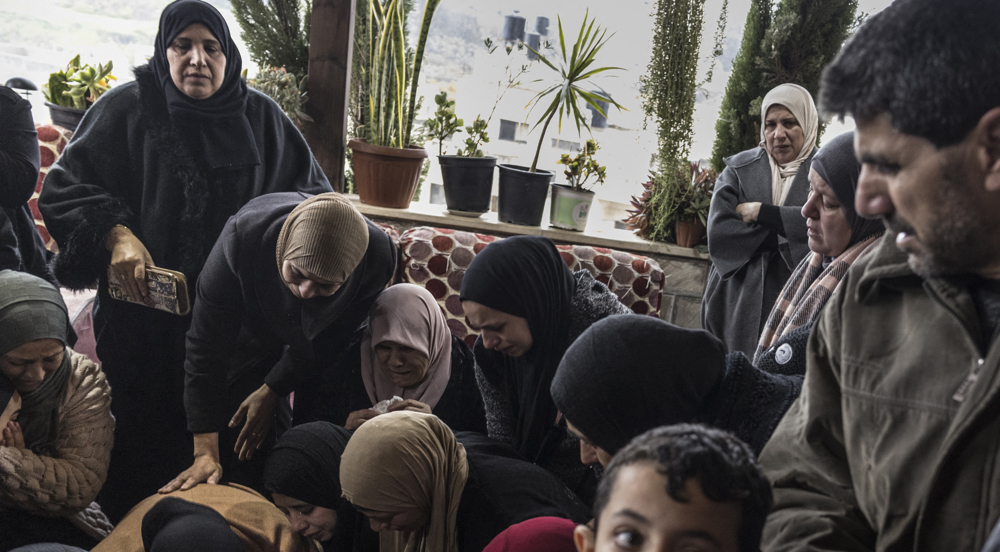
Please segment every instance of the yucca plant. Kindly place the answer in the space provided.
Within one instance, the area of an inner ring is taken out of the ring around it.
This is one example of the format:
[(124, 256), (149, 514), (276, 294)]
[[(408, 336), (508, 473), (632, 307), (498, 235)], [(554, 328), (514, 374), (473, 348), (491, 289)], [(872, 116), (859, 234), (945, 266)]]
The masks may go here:
[[(404, 42), (405, 12), (402, 0), (368, 0), (369, 11), (368, 64), (364, 69), (369, 85), (367, 98), (370, 114), (368, 124), (361, 130), (368, 143), (373, 145), (404, 148), (410, 143), (415, 109), (417, 102), (417, 87), (427, 38), (432, 18), (441, 0), (427, 0), (424, 8), (419, 38), (411, 67), (408, 61)], [(406, 85), (409, 81), (410, 87), (408, 101)]]
[(541, 62), (560, 75), (559, 81), (539, 93), (529, 102), (533, 109), (543, 102), (547, 97), (552, 96), (546, 108), (532, 130), (539, 125), (543, 125), (530, 170), (536, 173), (541, 147), (548, 127), (554, 117), (558, 114), (558, 129), (561, 133), (563, 115), (574, 120), (579, 134), (581, 125), (591, 132), (585, 113), (578, 105), (581, 99), (603, 116), (607, 116), (599, 102), (607, 102), (620, 110), (624, 108), (602, 89), (600, 94), (589, 91), (594, 85), (581, 86), (586, 80), (598, 74), (611, 70), (623, 70), (619, 67), (601, 67), (592, 69), (597, 54), (610, 37), (605, 38), (606, 31), (595, 25), (596, 20), (589, 20), (588, 9), (577, 38), (571, 50), (567, 50), (561, 19), (558, 18), (560, 60), (558, 67), (546, 58), (543, 54), (528, 46)]

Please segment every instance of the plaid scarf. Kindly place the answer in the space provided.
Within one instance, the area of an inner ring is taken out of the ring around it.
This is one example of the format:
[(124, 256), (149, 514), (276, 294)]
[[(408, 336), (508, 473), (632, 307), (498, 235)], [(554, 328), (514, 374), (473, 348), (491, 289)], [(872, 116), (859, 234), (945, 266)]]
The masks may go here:
[(874, 246), (884, 232), (879, 232), (851, 246), (823, 269), (823, 255), (814, 252), (800, 263), (787, 282), (768, 318), (753, 359), (755, 366), (763, 354), (782, 337), (796, 329), (814, 322), (822, 308), (837, 288), (850, 267), (858, 258)]

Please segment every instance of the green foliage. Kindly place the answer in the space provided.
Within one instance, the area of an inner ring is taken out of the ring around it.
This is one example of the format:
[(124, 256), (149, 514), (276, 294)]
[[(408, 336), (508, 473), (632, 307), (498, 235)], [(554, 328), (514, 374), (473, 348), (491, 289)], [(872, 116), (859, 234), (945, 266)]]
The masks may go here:
[[(769, 89), (784, 83), (795, 83), (803, 86), (816, 98), (822, 70), (835, 56), (848, 36), (856, 29), (864, 14), (856, 15), (857, 0), (782, 0), (772, 15), (772, 0), (752, 0), (740, 52), (735, 59), (716, 127), (716, 140), (713, 148), (712, 165), (717, 171), (724, 168), (723, 158), (756, 146), (760, 139), (760, 113), (763, 97)], [(817, 138), (821, 136), (825, 126), (821, 121)]]
[(586, 80), (598, 74), (611, 70), (623, 70), (618, 67), (608, 67), (592, 68), (597, 54), (610, 37), (606, 38), (606, 31), (595, 25), (596, 19), (590, 20), (588, 10), (571, 51), (567, 51), (565, 38), (560, 18), (558, 18), (560, 64), (558, 68), (542, 54), (527, 46), (543, 64), (559, 74), (558, 82), (537, 94), (529, 103), (534, 110), (547, 96), (552, 96), (545, 110), (535, 125), (544, 124), (530, 169), (535, 173), (541, 148), (548, 127), (555, 114), (559, 115), (558, 126), (560, 133), (563, 116), (575, 122), (579, 134), (581, 123), (590, 132), (585, 111), (580, 109), (578, 101), (583, 100), (601, 115), (608, 116), (598, 103), (606, 101), (620, 110), (624, 108), (602, 89), (600, 94), (590, 92), (582, 86)]
[(117, 80), (111, 73), (113, 66), (112, 61), (108, 61), (107, 65), (98, 64), (96, 68), (88, 64), (81, 65), (80, 54), (70, 60), (65, 69), (50, 74), (48, 83), (43, 85), (43, 94), (46, 100), (52, 104), (84, 110), (90, 107), (103, 93), (108, 91), (110, 87), (109, 80)]
[(671, 178), (664, 178), (662, 167), (659, 175), (651, 175), (649, 181), (644, 184), (644, 193), (638, 198), (633, 196), (631, 201), (633, 208), (628, 211), (630, 216), (624, 220), (640, 237), (662, 241), (675, 241), (675, 233), (677, 222), (698, 220), (707, 225), (707, 218), (715, 183), (718, 173), (709, 166), (686, 162), (676, 165)]
[(479, 146), (484, 143), (489, 143), (488, 128), (488, 122), (483, 120), (478, 114), (472, 126), (466, 126), (465, 130), (468, 135), (465, 141), (465, 146), (458, 151), (457, 155), (465, 157), (485, 157)]
[[(557, 163), (566, 166), (564, 173), (570, 186), (577, 191), (589, 191), (595, 185), (603, 184), (606, 177), (606, 167), (599, 164), (594, 157), (600, 146), (592, 139), (588, 139), (577, 156), (571, 157), (567, 154), (563, 154)], [(597, 179), (588, 187), (584, 186), (592, 175)]]
[(232, 0), (232, 7), (234, 15), (241, 28), (241, 36), (246, 44), (252, 60), (262, 67), (283, 67), (290, 73), (298, 77), (304, 77), (308, 72), (309, 50), (309, 39), (312, 5), (311, 0)]
[(455, 115), (455, 101), (448, 99), (446, 91), (442, 91), (434, 97), (437, 108), (433, 117), (427, 120), (424, 124), (427, 136), (430, 138), (438, 140), (439, 146), (439, 155), (444, 155), (443, 144), (443, 140), (447, 138), (456, 132), (461, 132), (461, 126), (465, 123)]
[(247, 81), (248, 85), (262, 92), (272, 98), (289, 118), (301, 129), (303, 121), (312, 122), (312, 118), (305, 113), (303, 108), (307, 98), (307, 76), (297, 80), (295, 75), (287, 71), (282, 67), (266, 67), (255, 78)]
[(772, 0), (752, 0), (747, 18), (740, 50), (733, 62), (731, 75), (727, 85), (719, 116), (716, 125), (716, 135), (711, 160), (712, 167), (719, 172), (724, 168), (723, 158), (754, 147), (759, 143), (759, 103), (755, 112), (752, 106), (755, 100), (760, 102), (767, 90), (764, 85), (761, 70), (757, 62), (762, 56), (762, 43), (771, 21)]
[(647, 75), (641, 80), (644, 100), (643, 106), (647, 121), (653, 118), (657, 123), (658, 150), (657, 155), (659, 169), (654, 178), (656, 184), (650, 198), (650, 219), (648, 225), (648, 238), (664, 242), (672, 237), (676, 213), (675, 198), (687, 183), (680, 176), (676, 167), (686, 166), (692, 140), (697, 68), (703, 22), (705, 0), (659, 0), (656, 11), (654, 44)]
[[(403, 0), (379, 0), (368, 0), (367, 34), (368, 52), (362, 69), (367, 79), (368, 120), (357, 130), (364, 135), (369, 144), (402, 148), (411, 143), (412, 125), (417, 105), (416, 92), (423, 52), (433, 14), (441, 0), (427, 0), (423, 15), (420, 35), (415, 53), (407, 55), (405, 41), (406, 14)], [(407, 84), (411, 86), (407, 103)]]
[[(822, 69), (832, 61), (842, 46), (856, 20), (857, 0), (781, 0), (776, 13), (762, 43), (762, 56), (759, 63), (763, 73), (765, 91), (784, 83), (795, 83), (805, 87), (816, 99), (818, 92)], [(822, 134), (824, 126), (821, 122), (818, 138)]]

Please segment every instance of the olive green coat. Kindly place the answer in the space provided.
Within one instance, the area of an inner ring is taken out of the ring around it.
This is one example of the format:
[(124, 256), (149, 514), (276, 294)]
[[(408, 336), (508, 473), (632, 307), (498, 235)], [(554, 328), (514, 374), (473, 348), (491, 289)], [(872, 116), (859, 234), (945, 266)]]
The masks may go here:
[(979, 551), (1000, 515), (1000, 347), (995, 339), (983, 354), (975, 306), (968, 291), (956, 280), (918, 278), (907, 266), (906, 257), (894, 246), (893, 236), (886, 236), (870, 256), (857, 262), (820, 317), (808, 344), (806, 376), (802, 393), (780, 423), (759, 459), (775, 490), (775, 506), (765, 528), (762, 550)]

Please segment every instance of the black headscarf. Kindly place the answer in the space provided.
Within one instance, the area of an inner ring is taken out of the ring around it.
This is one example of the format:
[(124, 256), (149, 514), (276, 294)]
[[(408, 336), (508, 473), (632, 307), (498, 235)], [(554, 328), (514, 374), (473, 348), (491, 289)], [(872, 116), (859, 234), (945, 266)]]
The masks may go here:
[(700, 421), (702, 408), (724, 379), (726, 372), (726, 357), (723, 343), (706, 331), (685, 329), (650, 316), (612, 316), (597, 322), (585, 331), (568, 349), (551, 384), (551, 393), (555, 403), (568, 421), (597, 446), (613, 454), (643, 432), (662, 425)]
[[(242, 59), (237, 47), (230, 35), (228, 25), (216, 8), (200, 0), (178, 0), (166, 6), (161, 15), (153, 56), (149, 62), (150, 68), (163, 89), (170, 117), (197, 137), (199, 141), (192, 146), (203, 153), (210, 168), (219, 169), (261, 164), (251, 127), (245, 113), (249, 91), (241, 77)], [(189, 26), (197, 23), (204, 25), (219, 42), (226, 61), (223, 83), (213, 95), (205, 99), (193, 99), (179, 90), (173, 82), (166, 52), (175, 38)]]
[[(0, 271), (0, 354), (5, 354), (29, 342), (44, 339), (56, 339), (65, 345), (71, 332), (67, 309), (60, 293), (51, 283), (30, 274), (9, 270)], [(21, 394), (22, 407), (19, 421), (21, 425), (27, 447), (35, 453), (50, 456), (54, 453), (54, 445), (58, 435), (56, 410), (64, 394), (71, 371), (71, 358), (69, 349), (65, 349), (61, 366), (45, 377), (41, 385), (33, 391)]]
[(169, 497), (161, 500), (146, 513), (141, 522), (141, 533), (144, 550), (148, 552), (241, 552), (245, 550), (241, 542), (223, 516), (212, 508), (173, 497)]
[(840, 135), (827, 142), (813, 157), (811, 168), (817, 172), (834, 192), (852, 232), (848, 246), (849, 247), (885, 229), (881, 219), (867, 219), (857, 214), (855, 207), (855, 196), (857, 191), (861, 167), (855, 155), (853, 142), (854, 132), (852, 131)]
[(285, 432), (272, 449), (264, 467), (264, 487), (271, 493), (277, 493), (328, 509), (337, 510), (344, 502), (341, 496), (340, 475), (340, 460), (351, 434), (342, 427), (326, 422), (313, 422), (297, 426)]
[[(6, 409), (13, 396), (14, 388), (11, 382), (5, 376), (0, 376), (0, 415)], [(0, 427), (1, 432), (4, 427)]]
[(549, 391), (551, 381), (568, 345), (571, 301), (575, 290), (575, 279), (553, 243), (547, 238), (531, 236), (517, 236), (490, 244), (475, 257), (464, 275), (460, 297), (462, 301), (473, 301), (502, 312), (527, 319), (533, 342), (532, 347), (524, 356), (525, 366), (519, 366), (504, 377), (513, 376), (519, 402), (512, 446), (526, 458), (534, 461), (541, 451), (546, 436), (556, 420), (557, 410)]

